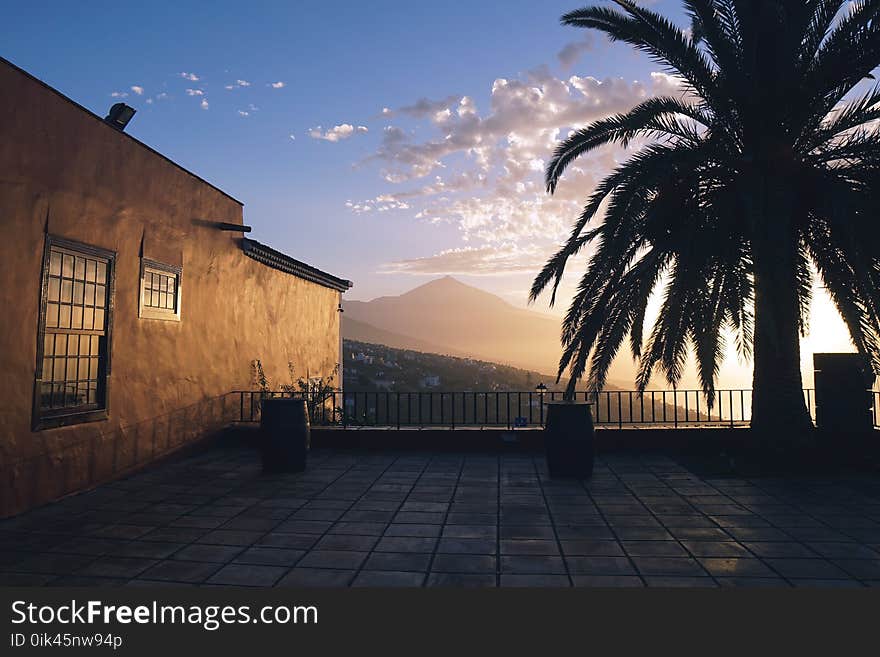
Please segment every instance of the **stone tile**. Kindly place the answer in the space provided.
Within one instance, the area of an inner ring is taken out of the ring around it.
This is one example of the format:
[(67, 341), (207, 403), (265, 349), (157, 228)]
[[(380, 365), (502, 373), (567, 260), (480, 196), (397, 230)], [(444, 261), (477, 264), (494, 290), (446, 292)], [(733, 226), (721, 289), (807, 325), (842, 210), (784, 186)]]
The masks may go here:
[(222, 529), (241, 530), (267, 532), (280, 524), (281, 520), (276, 518), (254, 517), (246, 517), (238, 516), (230, 520), (222, 525)]
[(705, 572), (696, 560), (689, 558), (642, 557), (633, 557), (632, 560), (639, 572), (644, 576), (700, 576), (705, 575)]
[(265, 547), (254, 546), (248, 549), (237, 556), (234, 560), (235, 563), (259, 565), (286, 566), (289, 567), (294, 565), (307, 553), (303, 550)]
[(501, 539), (542, 539), (551, 540), (555, 538), (553, 527), (549, 526), (535, 525), (501, 525)]
[(483, 555), (437, 554), (434, 559), (431, 565), (432, 572), (462, 573), (495, 573), (496, 567), (496, 560), (494, 556)]
[[(329, 521), (299, 520), (288, 520), (275, 527), (273, 531), (278, 532), (300, 534), (322, 534), (328, 531), (333, 523)], [(355, 532), (342, 532), (345, 533), (357, 533)]]
[(53, 587), (87, 587), (91, 588), (120, 587), (126, 585), (128, 580), (123, 577), (107, 577), (76, 575), (67, 575), (52, 580), (46, 585)]
[(322, 587), (338, 588), (349, 586), (357, 571), (353, 570), (341, 570), (302, 568), (296, 567), (278, 581), (274, 586), (281, 587), (301, 588)]
[(572, 574), (572, 579), (574, 587), (603, 588), (641, 588), (645, 586), (641, 578), (637, 576), (595, 575), (580, 575)]
[(556, 527), (556, 534), (561, 541), (568, 540), (594, 540), (616, 541), (616, 536), (608, 526), (571, 526), (561, 525)]
[(54, 574), (20, 573), (0, 572), (0, 586), (8, 587), (27, 586), (44, 586), (49, 582), (59, 577)]
[(816, 579), (849, 579), (848, 575), (842, 570), (833, 564), (822, 559), (800, 559), (768, 558), (763, 560), (775, 571), (784, 578), (791, 579), (809, 578)]
[(852, 542), (808, 542), (807, 545), (811, 550), (826, 558), (849, 559), (876, 559), (880, 558), (880, 553), (868, 546)]
[(364, 535), (367, 536), (382, 536), (386, 529), (388, 523), (360, 522), (336, 522), (326, 533), (333, 534)]
[(733, 541), (682, 541), (682, 545), (695, 557), (727, 558), (746, 557), (751, 556), (746, 548), (738, 543)]
[(179, 582), (203, 582), (221, 567), (221, 564), (214, 563), (192, 562), (167, 560), (161, 562), (141, 573), (139, 579), (157, 580)]
[(147, 526), (123, 524), (115, 524), (105, 526), (95, 531), (91, 532), (91, 536), (118, 539), (136, 539), (156, 528), (152, 526)]
[(262, 547), (271, 547), (306, 550), (311, 548), (319, 539), (319, 535), (307, 534), (269, 533), (259, 540), (255, 545)]
[(791, 586), (786, 580), (778, 577), (716, 577), (716, 580), (721, 587), (728, 588), (790, 588)]
[(859, 579), (866, 580), (880, 579), (880, 559), (833, 559), (832, 562), (850, 575)]
[(631, 556), (654, 557), (685, 557), (689, 556), (688, 552), (676, 541), (623, 541), (622, 545), (627, 554)]
[(367, 522), (371, 523), (390, 522), (395, 514), (391, 511), (378, 511), (356, 510), (352, 510), (345, 513), (340, 519), (344, 522)]
[(603, 576), (633, 576), (637, 575), (629, 559), (622, 557), (604, 557), (600, 556), (578, 557), (569, 557), (567, 556), (565, 560), (571, 574)]
[[(293, 513), (290, 518), (290, 522), (309, 521), (335, 521), (341, 518), (347, 512), (343, 509), (311, 508), (303, 507)], [(386, 512), (366, 511), (362, 510), (349, 512), (354, 516), (361, 514), (383, 514)], [(351, 517), (346, 519), (355, 520), (359, 520), (360, 518)]]
[(302, 568), (324, 568), (342, 570), (357, 569), (366, 560), (368, 553), (355, 551), (333, 550), (320, 550), (316, 549), (309, 552), (298, 562), (298, 566)]
[(501, 561), (501, 572), (506, 573), (529, 574), (566, 574), (566, 570), (565, 563), (561, 557), (555, 556), (502, 556)]
[(624, 552), (621, 544), (616, 541), (610, 540), (574, 539), (560, 540), (563, 554), (567, 556), (624, 556)]
[(387, 536), (380, 539), (374, 549), (379, 552), (433, 552), (438, 540), (437, 538), (414, 537), (391, 537)]
[(446, 512), (440, 512), (433, 513), (427, 512), (419, 512), (401, 511), (394, 516), (392, 522), (395, 524), (401, 524), (405, 523), (414, 524), (442, 524), (446, 517)]
[(531, 539), (503, 539), (500, 541), (501, 555), (531, 555), (558, 556), (560, 553), (559, 546), (555, 540)]
[(547, 588), (567, 588), (571, 586), (569, 578), (565, 575), (541, 574), (506, 574), (502, 573), (500, 583), (502, 587), (524, 587)]
[(418, 537), (437, 537), (441, 535), (442, 525), (438, 524), (431, 525), (427, 524), (414, 524), (404, 523), (402, 524), (390, 524), (386, 529), (384, 535), (389, 536)]
[(103, 557), (76, 571), (76, 575), (87, 576), (108, 577), (129, 579), (137, 576), (150, 567), (157, 563), (155, 560), (136, 558), (110, 557)]
[(169, 527), (164, 527), (154, 530), (142, 536), (139, 540), (144, 541), (149, 541), (179, 543), (185, 544), (195, 541), (207, 533), (207, 530), (195, 528)]
[(622, 541), (670, 541), (674, 540), (673, 535), (668, 531), (662, 528), (648, 527), (617, 527), (612, 529), (617, 538)]
[(202, 544), (192, 544), (176, 552), (171, 558), (175, 560), (198, 561), (216, 563), (225, 563), (230, 561), (242, 552), (243, 548), (239, 546), (213, 545)]
[(862, 584), (855, 580), (849, 579), (803, 579), (793, 578), (789, 580), (793, 586), (797, 588), (863, 588)]
[(758, 559), (752, 558), (702, 558), (698, 560), (706, 570), (712, 575), (718, 577), (776, 577), (775, 573)]
[(364, 564), (363, 568), (367, 570), (410, 571), (424, 572), (428, 570), (432, 557), (431, 553), (391, 553), (375, 552), (370, 554), (367, 560)]
[(207, 583), (226, 585), (265, 587), (272, 586), (287, 572), (287, 568), (278, 566), (271, 566), (244, 564), (228, 564), (209, 578)]
[(646, 585), (653, 588), (717, 588), (718, 584), (710, 577), (685, 577), (663, 576), (645, 576)]
[(742, 542), (752, 542), (763, 541), (784, 542), (793, 540), (791, 536), (782, 530), (776, 528), (756, 527), (729, 527), (725, 530), (735, 539)]
[(493, 525), (488, 526), (478, 525), (464, 525), (446, 524), (442, 530), (442, 538), (449, 538), (490, 539), (495, 540), (497, 533), (497, 528)]
[(224, 523), (224, 519), (220, 517), (208, 516), (184, 516), (174, 520), (169, 523), (169, 527), (178, 528), (187, 528), (214, 529), (220, 526)]
[(264, 533), (262, 532), (238, 530), (214, 530), (197, 540), (197, 542), (206, 544), (236, 546), (249, 546), (255, 543), (263, 537)]
[(437, 553), (464, 554), (474, 554), (495, 555), (497, 551), (496, 541), (493, 539), (475, 539), (441, 538), (437, 546)]
[(100, 538), (78, 537), (65, 542), (60, 543), (52, 547), (49, 551), (62, 553), (88, 555), (98, 556), (108, 554), (113, 554), (118, 548), (124, 544), (122, 541)]
[(759, 557), (765, 558), (816, 558), (818, 554), (803, 544), (795, 542), (788, 541), (786, 542), (747, 542), (743, 544), (750, 552)]
[(43, 553), (32, 556), (18, 562), (5, 566), (4, 570), (12, 572), (52, 574), (57, 575), (67, 574), (84, 567), (95, 560), (96, 556), (90, 555)]
[(726, 532), (718, 528), (698, 527), (688, 527), (686, 528), (671, 528), (670, 531), (674, 537), (680, 540), (701, 541), (729, 541), (730, 537)]
[(327, 534), (319, 540), (315, 547), (316, 549), (329, 550), (364, 551), (370, 551), (376, 544), (379, 540), (379, 537), (338, 534)]
[(135, 557), (159, 559), (167, 558), (185, 546), (183, 543), (171, 543), (140, 541), (134, 541), (125, 544), (115, 551), (114, 555), (121, 557)]
[(384, 571), (373, 571), (363, 570), (356, 577), (352, 585), (354, 587), (374, 587), (378, 588), (391, 587), (421, 587), (425, 579), (424, 573), (406, 572)]
[(492, 588), (496, 587), (496, 578), (494, 574), (474, 574), (433, 572), (431, 572), (425, 585), (431, 587), (454, 588)]

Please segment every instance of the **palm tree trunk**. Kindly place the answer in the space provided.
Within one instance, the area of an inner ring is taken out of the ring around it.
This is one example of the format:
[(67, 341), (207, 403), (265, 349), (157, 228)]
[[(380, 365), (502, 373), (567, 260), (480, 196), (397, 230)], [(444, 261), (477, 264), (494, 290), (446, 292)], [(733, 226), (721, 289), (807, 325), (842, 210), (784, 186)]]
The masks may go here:
[(799, 304), (797, 278), (797, 260), (798, 236), (793, 224), (791, 195), (767, 182), (764, 178), (763, 212), (759, 212), (753, 225), (752, 251), (755, 280), (755, 312), (753, 394), (751, 427), (762, 444), (779, 447), (803, 445), (812, 434), (812, 422), (805, 402), (800, 366)]

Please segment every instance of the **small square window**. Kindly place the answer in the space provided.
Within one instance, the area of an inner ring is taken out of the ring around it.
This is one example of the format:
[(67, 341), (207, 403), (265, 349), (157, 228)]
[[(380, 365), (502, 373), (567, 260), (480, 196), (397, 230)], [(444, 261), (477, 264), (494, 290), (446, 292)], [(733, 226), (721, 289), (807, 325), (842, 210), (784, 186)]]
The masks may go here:
[[(155, 319), (175, 321), (180, 321), (181, 297), (181, 268), (142, 258), (139, 309), (139, 317), (146, 319)], [(102, 295), (102, 285), (97, 285), (96, 298)], [(99, 318), (96, 313), (95, 320)]]

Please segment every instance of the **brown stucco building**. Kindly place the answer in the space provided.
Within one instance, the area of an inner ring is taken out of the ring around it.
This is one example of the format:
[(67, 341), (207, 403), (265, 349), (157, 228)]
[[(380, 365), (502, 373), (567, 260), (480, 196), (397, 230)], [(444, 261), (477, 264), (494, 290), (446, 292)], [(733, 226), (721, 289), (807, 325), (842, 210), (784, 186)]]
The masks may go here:
[(339, 361), (341, 295), (351, 284), (244, 237), (242, 204), (8, 62), (0, 59), (0, 266), (3, 282), (0, 291), (0, 517), (7, 516), (130, 471), (213, 433), (237, 418), (238, 398), (229, 392), (253, 389), (251, 361), (261, 359), (270, 382), (287, 383), (289, 361), (299, 374), (327, 375)]

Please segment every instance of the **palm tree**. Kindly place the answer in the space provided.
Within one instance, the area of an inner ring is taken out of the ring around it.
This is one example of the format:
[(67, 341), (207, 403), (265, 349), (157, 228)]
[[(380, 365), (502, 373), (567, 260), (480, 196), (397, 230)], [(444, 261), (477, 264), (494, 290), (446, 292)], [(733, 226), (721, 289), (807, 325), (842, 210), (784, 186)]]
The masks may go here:
[[(550, 285), (552, 305), (568, 259), (590, 244), (594, 248), (562, 326), (563, 353), (558, 374), (570, 373), (569, 391), (587, 373), (591, 388), (602, 388), (612, 361), (627, 337), (638, 364), (637, 385), (643, 391), (656, 367), (671, 385), (678, 385), (691, 346), (710, 407), (716, 399), (714, 385), (725, 348), (725, 329), (731, 329), (742, 357), (754, 359), (752, 427), (764, 436), (801, 436), (812, 427), (802, 390), (799, 339), (807, 327), (813, 272), (817, 272), (846, 323), (855, 346), (880, 372), (880, 227), (877, 192), (880, 188), (880, 87), (857, 95), (855, 89), (880, 63), (880, 0), (683, 0), (693, 28), (687, 33), (660, 15), (628, 0), (613, 0), (620, 9), (592, 6), (563, 15), (562, 24), (601, 30), (613, 40), (632, 44), (680, 78), (684, 89), (679, 97), (652, 97), (628, 112), (594, 122), (560, 143), (546, 170), (547, 191), (553, 193), (566, 167), (578, 157), (612, 142), (625, 147), (637, 138), (644, 146), (603, 180), (591, 194), (568, 239), (537, 276), (531, 291), (532, 302)], [(664, 285), (660, 314), (646, 338), (643, 333), (648, 299), (659, 285)]]

